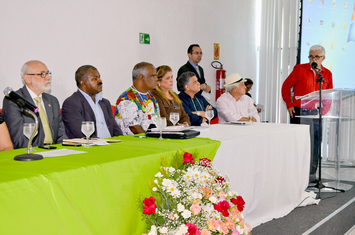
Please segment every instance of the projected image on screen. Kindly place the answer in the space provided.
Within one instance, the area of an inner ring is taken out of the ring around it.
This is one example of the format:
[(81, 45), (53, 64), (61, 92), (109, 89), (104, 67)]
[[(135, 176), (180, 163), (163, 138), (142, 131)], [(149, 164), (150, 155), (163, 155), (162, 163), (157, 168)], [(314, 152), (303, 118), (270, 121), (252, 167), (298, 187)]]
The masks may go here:
[(308, 55), (310, 47), (316, 44), (322, 45), (326, 51), (326, 57), (322, 64), (333, 73), (333, 82), (334, 88), (350, 88), (355, 89), (355, 0), (350, 0), (346, 1), (342, 0), (303, 0), (302, 23), (301, 58), (301, 63), (309, 63)]

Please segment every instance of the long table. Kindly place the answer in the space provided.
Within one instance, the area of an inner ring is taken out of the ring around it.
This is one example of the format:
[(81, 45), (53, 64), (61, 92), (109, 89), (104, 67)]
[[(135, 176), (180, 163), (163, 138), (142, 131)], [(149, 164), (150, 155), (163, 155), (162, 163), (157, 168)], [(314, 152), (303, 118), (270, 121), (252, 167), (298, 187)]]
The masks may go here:
[[(14, 156), (24, 153), (24, 148), (0, 153), (0, 234), (35, 234), (39, 235), (88, 234), (123, 234), (121, 235), (146, 233), (145, 226), (138, 208), (138, 199), (140, 194), (143, 198), (150, 196), (148, 182), (158, 171), (162, 156), (169, 160), (179, 151), (198, 152), (200, 157), (213, 158), (220, 144), (220, 141), (202, 138), (197, 138), (186, 140), (167, 140), (159, 141), (154, 138), (136, 138), (132, 136), (115, 137), (123, 141), (109, 146), (95, 146), (91, 149), (86, 149), (82, 147), (64, 147), (73, 150), (85, 151), (88, 153), (50, 158), (29, 162), (21, 162), (13, 160)], [(43, 151), (35, 147), (38, 152)]]
[(250, 224), (252, 228), (275, 218), (283, 217), (293, 210), (301, 202), (303, 192), (308, 187), (310, 156), (310, 143), (309, 126), (305, 125), (279, 124), (261, 124), (248, 125), (224, 124), (213, 125), (209, 128), (201, 129), (201, 137), (206, 137), (221, 141), (221, 145), (217, 152), (213, 162), (216, 167), (220, 169), (223, 174), (228, 174), (233, 189), (243, 196), (246, 203), (244, 214), (246, 222)]

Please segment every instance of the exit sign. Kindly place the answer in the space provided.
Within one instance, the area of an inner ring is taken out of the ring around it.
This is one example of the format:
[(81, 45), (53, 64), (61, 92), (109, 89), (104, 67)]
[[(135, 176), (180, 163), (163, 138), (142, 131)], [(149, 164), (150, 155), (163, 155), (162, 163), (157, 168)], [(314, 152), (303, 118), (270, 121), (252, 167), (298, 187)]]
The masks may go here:
[(139, 40), (140, 44), (150, 44), (150, 38), (149, 34), (141, 33), (139, 33)]

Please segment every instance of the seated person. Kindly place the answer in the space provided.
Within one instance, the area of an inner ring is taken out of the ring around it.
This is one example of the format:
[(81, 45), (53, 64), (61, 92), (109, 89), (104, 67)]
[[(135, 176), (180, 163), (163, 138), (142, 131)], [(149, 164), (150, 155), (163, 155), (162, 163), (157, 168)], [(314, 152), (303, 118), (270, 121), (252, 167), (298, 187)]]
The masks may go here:
[[(60, 112), (60, 106), (57, 98), (49, 94), (51, 87), (51, 73), (45, 64), (40, 61), (34, 60), (25, 63), (22, 67), (21, 72), (21, 76), (24, 86), (15, 92), (31, 103), (39, 108), (39, 112), (38, 123), (39, 121), (38, 133), (34, 138), (32, 144), (33, 146), (37, 146), (45, 144), (57, 144), (62, 143), (62, 140), (67, 138), (64, 125), (62, 121), (62, 116)], [(6, 123), (15, 149), (27, 147), (29, 140), (23, 135), (23, 123), (33, 123), (35, 122), (33, 118), (22, 113), (20, 108), (13, 102), (5, 97), (3, 101), (3, 116)]]
[(189, 117), (186, 113), (183, 106), (182, 107), (182, 102), (179, 98), (177, 94), (172, 90), (173, 86), (173, 77), (171, 67), (165, 65), (157, 67), (156, 71), (157, 73), (158, 83), (155, 89), (151, 90), (151, 92), (155, 97), (159, 105), (160, 111), (160, 117), (166, 117), (168, 127), (169, 126), (173, 126), (173, 124), (170, 120), (170, 113), (173, 112), (179, 113), (179, 120), (177, 125), (191, 125)]
[(7, 126), (2, 117), (2, 115), (0, 112), (0, 151), (12, 150), (13, 149), (13, 145), (11, 141), (11, 139), (8, 130)]
[(81, 131), (81, 125), (83, 121), (93, 121), (95, 126), (95, 131), (91, 137), (107, 138), (122, 135), (122, 131), (117, 124), (112, 114), (112, 110), (110, 102), (99, 94), (102, 90), (102, 82), (100, 74), (96, 68), (90, 65), (84, 65), (77, 69), (75, 74), (75, 78), (78, 90), (65, 100), (62, 107), (62, 111), (63, 121), (65, 125), (66, 133), (69, 138), (81, 138), (85, 136)]
[(207, 121), (205, 114), (205, 110), (212, 109), (214, 110), (214, 116), (213, 118), (217, 117), (217, 110), (209, 104), (205, 98), (199, 93), (200, 89), (200, 85), (194, 72), (184, 72), (179, 76), (177, 84), (179, 92), (179, 98), (182, 100), (185, 111), (188, 115), (190, 117), (190, 121), (192, 126), (199, 126)]
[(244, 95), (250, 96), (248, 97), (252, 98), (251, 94), (248, 92), (252, 89), (253, 83), (253, 81), (249, 78), (245, 78), (245, 80), (244, 84), (246, 88), (246, 94)]
[(122, 130), (124, 135), (143, 133), (147, 130), (150, 124), (154, 124), (154, 119), (160, 116), (158, 103), (153, 95), (148, 91), (156, 87), (157, 81), (156, 72), (155, 67), (151, 64), (146, 62), (142, 62), (135, 65), (132, 72), (133, 85), (130, 87), (119, 96), (117, 100), (115, 114), (117, 123), (118, 123)]
[(226, 93), (223, 94), (218, 98), (216, 103), (219, 116), (219, 123), (232, 122), (239, 121), (246, 122), (250, 121), (250, 112), (252, 112), (252, 122), (260, 122), (260, 118), (251, 98), (245, 95), (246, 89), (244, 84), (244, 80), (238, 73), (234, 73), (225, 79), (225, 83)]

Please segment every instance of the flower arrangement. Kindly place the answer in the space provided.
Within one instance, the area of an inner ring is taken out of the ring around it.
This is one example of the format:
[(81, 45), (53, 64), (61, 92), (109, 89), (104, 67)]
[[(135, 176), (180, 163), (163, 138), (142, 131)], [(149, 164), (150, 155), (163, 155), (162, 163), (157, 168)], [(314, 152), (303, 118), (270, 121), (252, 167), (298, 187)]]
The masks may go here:
[(235, 235), (250, 234), (251, 230), (249, 225), (245, 224), (242, 212), (244, 208), (245, 203), (242, 197), (235, 192), (229, 189), (230, 184), (227, 177), (222, 177), (217, 169), (214, 168), (210, 160), (206, 158), (199, 159), (195, 164), (192, 154), (186, 152), (183, 154), (178, 152), (170, 165), (173, 167), (166, 167), (166, 160), (162, 157), (162, 165), (159, 172), (155, 175), (155, 179), (150, 182), (152, 196), (144, 199), (142, 204), (140, 198), (140, 209), (143, 214), (143, 218), (146, 222), (149, 230), (148, 235), (168, 234), (177, 235), (205, 235), (228, 234)]

